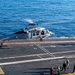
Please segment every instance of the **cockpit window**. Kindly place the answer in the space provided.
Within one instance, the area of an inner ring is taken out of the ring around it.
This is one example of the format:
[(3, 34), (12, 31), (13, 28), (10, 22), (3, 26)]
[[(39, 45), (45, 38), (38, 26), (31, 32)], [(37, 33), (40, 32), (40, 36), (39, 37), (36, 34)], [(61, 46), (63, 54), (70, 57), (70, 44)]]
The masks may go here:
[(33, 36), (35, 36), (35, 33), (33, 33)]
[(44, 35), (44, 31), (41, 31), (41, 35)]
[(38, 32), (37, 30), (36, 35), (39, 35), (39, 31)]

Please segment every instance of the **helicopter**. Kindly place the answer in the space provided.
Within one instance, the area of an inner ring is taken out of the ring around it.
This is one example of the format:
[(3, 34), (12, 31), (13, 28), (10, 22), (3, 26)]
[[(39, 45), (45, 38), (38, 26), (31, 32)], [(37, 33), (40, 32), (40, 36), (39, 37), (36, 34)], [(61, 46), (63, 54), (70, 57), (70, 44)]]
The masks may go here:
[(35, 39), (40, 38), (40, 41), (45, 38), (49, 38), (50, 36), (54, 35), (54, 33), (43, 27), (37, 27), (38, 24), (34, 23), (31, 19), (24, 19), (29, 23), (29, 27), (27, 28), (23, 28), (16, 32), (5, 37), (0, 40), (2, 40), (0, 44), (1, 44), (0, 47), (0, 49), (3, 45), (3, 44), (6, 40), (17, 39)]
[(23, 38), (23, 37), (27, 39), (41, 38), (48, 38), (54, 34), (54, 33), (43, 27), (37, 27), (38, 24), (34, 23), (31, 19), (25, 19), (28, 23), (29, 21), (29, 26), (30, 24), (29, 28), (24, 28), (20, 30), (19, 31), (14, 33), (15, 35), (16, 33), (16, 38)]

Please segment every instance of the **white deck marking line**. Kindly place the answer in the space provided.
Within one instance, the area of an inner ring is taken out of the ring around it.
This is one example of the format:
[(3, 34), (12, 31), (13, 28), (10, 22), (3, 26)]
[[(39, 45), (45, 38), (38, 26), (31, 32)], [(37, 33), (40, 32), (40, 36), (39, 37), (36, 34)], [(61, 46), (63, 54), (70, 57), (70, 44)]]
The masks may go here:
[(40, 58), (43, 59), (40, 55), (36, 55)]
[[(8, 59), (17, 58), (28, 57), (33, 56), (37, 56), (41, 58), (43, 58), (39, 55), (48, 55), (50, 53), (43, 53), (41, 54), (36, 54), (26, 55), (18, 56), (10, 57), (6, 57), (0, 58), (0, 60), (3, 59)], [(62, 52), (56, 52), (50, 54), (55, 54), (66, 53), (75, 52), (75, 51), (66, 51)]]
[(43, 47), (39, 45), (35, 45), (45, 52), (49, 54), (48, 55), (52, 56), (50, 57), (56, 57), (46, 49)]
[[(22, 56), (24, 55), (20, 56), (16, 56), (12, 57), (6, 57), (0, 58), (0, 60), (3, 59), (7, 59), (18, 58), (26, 57), (37, 56), (43, 55), (47, 55), (49, 53), (43, 53), (41, 54), (36, 54), (26, 55)], [(42, 58), (42, 57), (41, 56), (41, 58)]]
[(56, 47), (71, 47), (71, 45), (65, 46), (57, 46), (53, 45), (55, 46), (42, 46), (47, 48), (51, 47), (55, 48)]
[(56, 47), (56, 45), (51, 45), (49, 46), (42, 46), (45, 47)]
[[(71, 43), (75, 42), (75, 40), (72, 40), (68, 41), (53, 41), (49, 42), (51, 41), (47, 41), (37, 42), (37, 43), (41, 44), (44, 43), (67, 43), (71, 42), (69, 43), (73, 42)], [(36, 42), (15, 42), (16, 43), (13, 42), (9, 43), (5, 42), (4, 44), (8, 44), (9, 45), (14, 44), (12, 45), (17, 44), (36, 44)]]
[(56, 57), (50, 58), (39, 59), (27, 60), (18, 61), (10, 62), (0, 63), (0, 65), (5, 65), (18, 64), (31, 62), (42, 61), (48, 60), (61, 59), (66, 57), (64, 56), (60, 57)]
[(57, 54), (64, 53), (68, 53), (75, 52), (75, 51), (65, 51), (61, 52), (55, 52), (51, 54)]
[(75, 55), (71, 55), (70, 57), (69, 55), (64, 57), (69, 58), (75, 58)]

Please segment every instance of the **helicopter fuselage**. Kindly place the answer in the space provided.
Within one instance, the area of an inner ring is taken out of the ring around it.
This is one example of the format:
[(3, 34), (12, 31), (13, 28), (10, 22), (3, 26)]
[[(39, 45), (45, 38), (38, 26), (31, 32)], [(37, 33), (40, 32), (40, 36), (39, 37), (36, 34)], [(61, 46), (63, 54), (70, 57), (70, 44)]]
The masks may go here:
[[(40, 38), (47, 38), (52, 35), (53, 35), (53, 33), (46, 29), (41, 27), (36, 27), (32, 28), (24, 29), (20, 31), (15, 33), (15, 34), (19, 35), (23, 35), (21, 36), (25, 35), (26, 36), (26, 40), (27, 39)], [(18, 37), (19, 37), (19, 36), (18, 35)]]

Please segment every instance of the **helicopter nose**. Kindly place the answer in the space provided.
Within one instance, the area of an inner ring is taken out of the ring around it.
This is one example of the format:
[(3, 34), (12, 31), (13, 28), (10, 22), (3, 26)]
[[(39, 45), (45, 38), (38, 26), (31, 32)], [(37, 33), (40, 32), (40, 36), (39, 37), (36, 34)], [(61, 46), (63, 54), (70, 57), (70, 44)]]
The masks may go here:
[(54, 33), (52, 32), (48, 32), (51, 34), (49, 35), (54, 35)]

